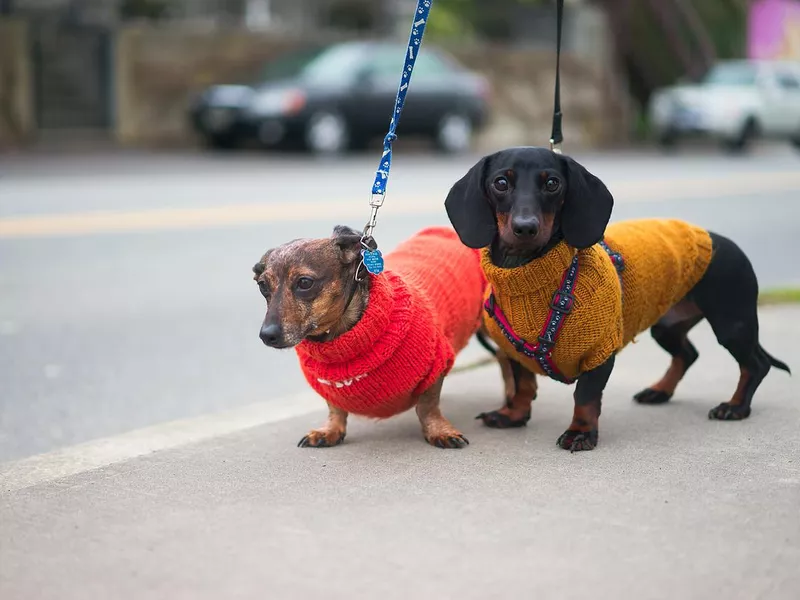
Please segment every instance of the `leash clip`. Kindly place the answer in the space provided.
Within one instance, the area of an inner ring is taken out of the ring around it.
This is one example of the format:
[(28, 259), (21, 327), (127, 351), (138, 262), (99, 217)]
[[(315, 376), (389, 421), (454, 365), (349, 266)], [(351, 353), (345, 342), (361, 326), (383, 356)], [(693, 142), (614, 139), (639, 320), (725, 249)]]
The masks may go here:
[(561, 145), (560, 143), (556, 143), (552, 137), (549, 141), (550, 143), (550, 147), (551, 151), (557, 154), (562, 154)]
[(385, 199), (385, 193), (372, 193), (369, 203), (370, 207), (376, 208), (380, 208), (382, 206)]

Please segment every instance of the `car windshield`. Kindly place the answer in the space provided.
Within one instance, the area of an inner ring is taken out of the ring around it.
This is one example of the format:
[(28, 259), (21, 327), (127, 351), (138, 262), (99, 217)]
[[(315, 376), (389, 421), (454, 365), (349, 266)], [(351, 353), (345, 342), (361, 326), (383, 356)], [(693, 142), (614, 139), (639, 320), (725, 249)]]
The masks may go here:
[(703, 80), (703, 84), (715, 86), (750, 86), (754, 85), (756, 78), (756, 72), (754, 66), (746, 63), (730, 63), (728, 64), (721, 64), (714, 67), (707, 73)]
[(287, 54), (267, 64), (261, 74), (260, 82), (269, 82), (282, 79), (299, 78), (315, 82), (339, 79), (350, 70), (354, 70), (362, 55), (355, 46), (347, 45), (339, 45), (323, 48), (307, 49)]
[(312, 61), (325, 52), (325, 48), (311, 48), (289, 53), (281, 56), (274, 60), (267, 63), (260, 75), (260, 81), (273, 81), (281, 79), (297, 77)]
[(339, 81), (355, 73), (365, 56), (363, 48), (353, 45), (341, 45), (330, 47), (320, 54), (312, 61), (308, 63), (301, 73), (301, 77), (305, 80), (317, 83), (331, 81)]

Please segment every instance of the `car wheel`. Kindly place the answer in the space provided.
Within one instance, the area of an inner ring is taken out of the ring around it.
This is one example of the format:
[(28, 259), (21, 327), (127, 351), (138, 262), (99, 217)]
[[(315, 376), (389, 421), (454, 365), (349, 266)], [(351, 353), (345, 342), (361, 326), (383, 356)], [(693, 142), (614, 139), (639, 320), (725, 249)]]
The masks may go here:
[(349, 128), (343, 117), (335, 112), (315, 112), (310, 118), (306, 128), (305, 140), (307, 148), (313, 153), (321, 155), (334, 155), (342, 153), (348, 148), (350, 137)]
[(667, 130), (658, 135), (657, 142), (660, 147), (665, 150), (669, 150), (674, 149), (677, 144), (678, 140), (678, 134), (671, 130)]
[(738, 153), (742, 153), (748, 150), (752, 143), (758, 137), (758, 126), (756, 122), (753, 118), (749, 118), (744, 123), (740, 132), (735, 138), (726, 140), (722, 143), (729, 152)]
[(456, 154), (465, 152), (469, 150), (471, 145), (473, 134), (473, 125), (469, 118), (465, 116), (457, 114), (446, 114), (440, 121), (437, 127), (435, 140), (438, 148), (442, 151), (449, 154)]
[(223, 134), (207, 134), (205, 137), (206, 145), (210, 148), (216, 150), (230, 150), (236, 148), (238, 144), (238, 139), (234, 134), (228, 133)]

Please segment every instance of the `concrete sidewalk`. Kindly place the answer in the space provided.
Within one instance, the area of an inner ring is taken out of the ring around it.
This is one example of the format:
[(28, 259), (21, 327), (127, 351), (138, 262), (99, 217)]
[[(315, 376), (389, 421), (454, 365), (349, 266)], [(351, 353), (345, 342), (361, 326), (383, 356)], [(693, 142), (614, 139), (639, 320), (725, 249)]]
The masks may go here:
[[(591, 597), (601, 599), (797, 598), (800, 581), (800, 413), (799, 380), (774, 369), (757, 392), (752, 418), (739, 424), (708, 421), (706, 411), (731, 395), (739, 373), (734, 361), (717, 345), (707, 325), (701, 323), (691, 336), (702, 355), (669, 405), (655, 407), (635, 406), (630, 396), (662, 375), (668, 358), (646, 335), (620, 355), (605, 398), (599, 449), (571, 455), (554, 445), (571, 418), (571, 388), (543, 381), (530, 425), (518, 431), (493, 431), (480, 426), (473, 415), (501, 404), (499, 371), (493, 366), (451, 376), (445, 386), (444, 411), (472, 442), (463, 451), (443, 451), (424, 444), (413, 413), (378, 424), (353, 420), (345, 445), (331, 449), (298, 449), (295, 445), (306, 430), (323, 422), (323, 405), (304, 392), (292, 404), (277, 402), (270, 418), (253, 408), (248, 415), (220, 415), (216, 431), (207, 419), (164, 425), (165, 430), (108, 440), (0, 466), (0, 597), (4, 600), (190, 598), (458, 599)], [(787, 307), (762, 310), (762, 345), (800, 372), (800, 309)], [(160, 451), (141, 456), (147, 436)]]

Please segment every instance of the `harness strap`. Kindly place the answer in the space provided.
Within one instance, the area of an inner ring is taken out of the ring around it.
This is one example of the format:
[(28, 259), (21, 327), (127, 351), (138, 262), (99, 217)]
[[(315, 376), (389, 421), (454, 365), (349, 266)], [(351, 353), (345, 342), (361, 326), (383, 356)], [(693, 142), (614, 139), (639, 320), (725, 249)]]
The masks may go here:
[[(547, 376), (562, 383), (571, 384), (575, 379), (567, 378), (558, 368), (552, 358), (553, 349), (567, 316), (573, 309), (575, 300), (573, 293), (577, 283), (579, 272), (578, 254), (576, 254), (563, 274), (558, 289), (554, 292), (550, 305), (548, 315), (538, 337), (536, 344), (532, 344), (517, 335), (491, 292), (484, 304), (484, 309), (495, 321), (503, 334), (514, 347), (516, 351), (536, 361)], [(609, 256), (622, 285), (621, 273), (625, 267), (623, 258), (620, 253), (613, 252), (605, 242), (601, 240), (600, 244)]]
[(600, 240), (599, 244), (606, 252), (610, 258), (614, 266), (618, 276), (620, 283), (620, 287), (622, 284), (622, 279), (621, 274), (625, 267), (624, 259), (620, 253), (614, 251), (608, 246), (604, 240)]

